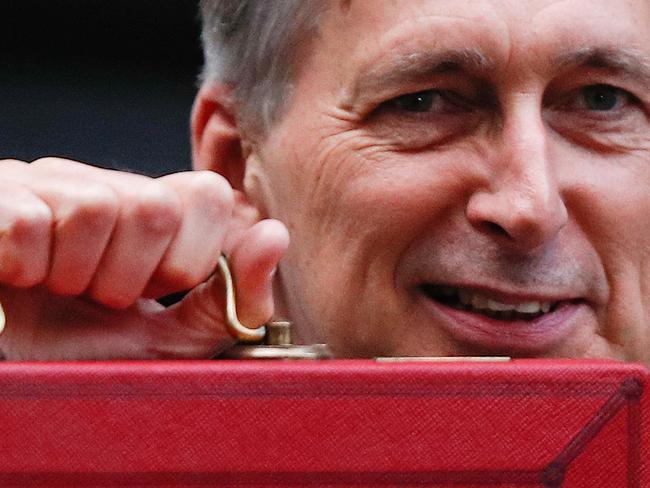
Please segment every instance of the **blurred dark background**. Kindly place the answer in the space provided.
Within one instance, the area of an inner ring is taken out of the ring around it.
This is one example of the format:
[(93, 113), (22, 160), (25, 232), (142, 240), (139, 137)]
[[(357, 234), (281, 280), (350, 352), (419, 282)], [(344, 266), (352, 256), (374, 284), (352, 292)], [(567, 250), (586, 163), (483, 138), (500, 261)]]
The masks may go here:
[(196, 0), (0, 0), (0, 158), (31, 160), (47, 155), (61, 156), (102, 166), (137, 171), (155, 176), (190, 166), (189, 117), (201, 61)]

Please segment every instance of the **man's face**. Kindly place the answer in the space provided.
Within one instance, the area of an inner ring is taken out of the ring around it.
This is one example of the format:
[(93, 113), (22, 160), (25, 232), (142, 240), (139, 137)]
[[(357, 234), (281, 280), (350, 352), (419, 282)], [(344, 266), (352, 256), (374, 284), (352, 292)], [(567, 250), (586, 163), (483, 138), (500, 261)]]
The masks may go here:
[(556, 357), (608, 357), (650, 361), (650, 7), (648, 0), (408, 0), (354, 0), (350, 3), (335, 1), (322, 19), (320, 32), (297, 77), (291, 106), (257, 152), (259, 164), (251, 159), (246, 183), (250, 194), (268, 214), (287, 223), (293, 242), (280, 268), (278, 296), (283, 312), (296, 322), (301, 341), (328, 341), (339, 355), (498, 355)]

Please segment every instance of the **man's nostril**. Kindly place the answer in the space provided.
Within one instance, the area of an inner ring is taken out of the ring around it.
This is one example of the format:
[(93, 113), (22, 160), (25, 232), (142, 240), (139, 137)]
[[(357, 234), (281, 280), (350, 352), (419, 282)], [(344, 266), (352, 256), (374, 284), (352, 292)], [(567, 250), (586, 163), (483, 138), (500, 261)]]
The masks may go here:
[(501, 236), (511, 238), (510, 234), (501, 226), (493, 222), (486, 221), (479, 224), (479, 228), (489, 234)]

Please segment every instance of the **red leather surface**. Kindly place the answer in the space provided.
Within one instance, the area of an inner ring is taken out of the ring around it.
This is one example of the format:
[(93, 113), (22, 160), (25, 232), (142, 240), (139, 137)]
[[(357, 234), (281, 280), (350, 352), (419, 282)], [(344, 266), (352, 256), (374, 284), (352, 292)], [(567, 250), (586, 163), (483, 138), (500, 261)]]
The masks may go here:
[(0, 364), (0, 486), (71, 486), (297, 486), (574, 487), (650, 487), (650, 400), (648, 371), (641, 366), (614, 362), (572, 362), (518, 361), (488, 364), (379, 364), (369, 361), (277, 362), (165, 362), (24, 364), (8, 363)]

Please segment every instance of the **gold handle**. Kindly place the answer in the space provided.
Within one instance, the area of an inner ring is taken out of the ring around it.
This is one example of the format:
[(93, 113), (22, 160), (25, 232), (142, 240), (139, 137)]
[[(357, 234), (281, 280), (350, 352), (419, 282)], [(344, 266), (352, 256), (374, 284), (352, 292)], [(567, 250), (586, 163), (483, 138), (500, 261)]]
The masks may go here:
[(1, 303), (0, 304), (0, 335), (3, 332), (5, 327), (6, 319), (5, 313)]
[(226, 257), (222, 255), (218, 259), (217, 267), (224, 281), (226, 292), (226, 323), (227, 329), (231, 336), (241, 342), (249, 343), (262, 341), (266, 334), (266, 328), (263, 326), (259, 328), (255, 329), (248, 328), (239, 321), (237, 314), (235, 288), (233, 280)]

